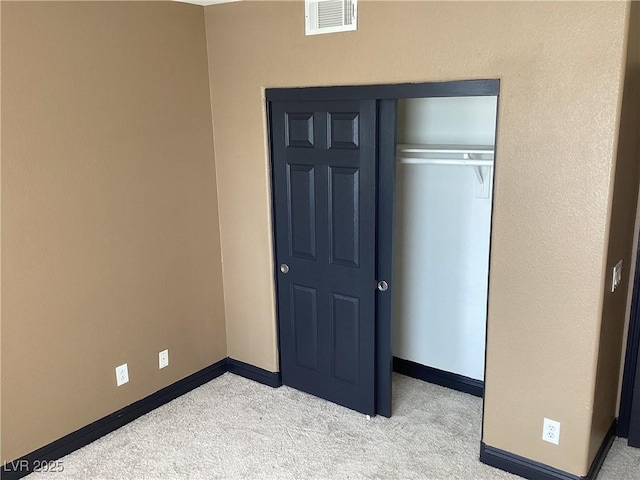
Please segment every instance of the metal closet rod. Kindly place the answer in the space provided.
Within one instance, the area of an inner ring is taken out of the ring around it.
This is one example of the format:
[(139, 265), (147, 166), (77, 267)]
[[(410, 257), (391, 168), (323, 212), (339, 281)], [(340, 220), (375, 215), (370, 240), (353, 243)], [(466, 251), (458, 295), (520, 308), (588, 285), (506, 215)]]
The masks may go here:
[[(483, 167), (488, 167), (493, 166), (494, 147), (491, 145), (435, 145), (413, 144), (398, 144), (397, 149), (397, 163), (402, 164), (426, 164), (449, 165), (457, 165)], [(442, 154), (449, 155), (449, 157), (443, 157)]]
[(396, 157), (396, 163), (401, 164), (418, 165), (422, 164), (441, 165), (450, 165), (490, 167), (493, 166), (493, 160), (473, 159), (455, 159), (433, 158), (402, 157), (401, 157)]
[(397, 144), (397, 153), (422, 153), (426, 154), (437, 153), (441, 153), (454, 154), (458, 153), (467, 154), (494, 154), (494, 145), (454, 145), (432, 144)]

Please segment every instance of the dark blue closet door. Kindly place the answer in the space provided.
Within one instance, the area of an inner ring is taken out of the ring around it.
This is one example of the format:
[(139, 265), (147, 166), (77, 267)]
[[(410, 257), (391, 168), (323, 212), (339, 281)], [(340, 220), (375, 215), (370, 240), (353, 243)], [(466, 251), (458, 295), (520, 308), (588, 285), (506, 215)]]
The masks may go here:
[(277, 274), (277, 292), (281, 371), (284, 384), (367, 414), (374, 414), (376, 254), (376, 101), (275, 101), (270, 104)]

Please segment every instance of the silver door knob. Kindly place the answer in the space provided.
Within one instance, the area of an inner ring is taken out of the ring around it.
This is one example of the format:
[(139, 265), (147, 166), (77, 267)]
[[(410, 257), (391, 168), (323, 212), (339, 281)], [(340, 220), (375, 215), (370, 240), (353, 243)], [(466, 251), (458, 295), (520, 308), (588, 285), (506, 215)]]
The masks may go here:
[(377, 289), (380, 291), (387, 291), (389, 286), (387, 282), (383, 280), (384, 281), (379, 281), (377, 285)]
[(284, 274), (287, 274), (289, 271), (289, 266), (287, 264), (283, 263), (280, 267), (280, 271)]

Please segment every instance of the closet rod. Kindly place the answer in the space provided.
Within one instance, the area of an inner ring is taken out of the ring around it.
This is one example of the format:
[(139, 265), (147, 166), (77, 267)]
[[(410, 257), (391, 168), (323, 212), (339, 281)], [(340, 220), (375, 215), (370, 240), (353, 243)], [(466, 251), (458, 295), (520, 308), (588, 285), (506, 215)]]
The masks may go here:
[(489, 167), (493, 166), (493, 160), (471, 159), (453, 159), (423, 158), (401, 157), (396, 157), (396, 163), (401, 164), (408, 164), (417, 165), (421, 164), (442, 165), (472, 166), (480, 166)]
[(490, 145), (446, 145), (424, 144), (397, 144), (397, 153), (423, 153), (430, 154), (439, 153), (454, 154), (458, 153), (467, 154), (494, 154), (494, 148)]

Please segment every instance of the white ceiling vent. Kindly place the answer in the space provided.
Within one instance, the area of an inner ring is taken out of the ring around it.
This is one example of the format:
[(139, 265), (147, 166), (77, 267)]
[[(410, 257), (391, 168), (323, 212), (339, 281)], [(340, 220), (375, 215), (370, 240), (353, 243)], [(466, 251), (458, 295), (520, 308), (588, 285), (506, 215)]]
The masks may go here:
[(305, 0), (306, 35), (311, 35), (340, 32), (349, 31), (353, 31), (357, 29), (357, 0)]

